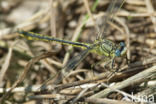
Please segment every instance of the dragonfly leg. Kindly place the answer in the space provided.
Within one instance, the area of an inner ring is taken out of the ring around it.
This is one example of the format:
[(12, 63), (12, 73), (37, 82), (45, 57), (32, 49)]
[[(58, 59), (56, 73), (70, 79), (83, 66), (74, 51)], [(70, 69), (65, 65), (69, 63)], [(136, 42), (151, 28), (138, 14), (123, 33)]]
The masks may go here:
[(91, 69), (93, 73), (94, 76), (94, 73), (93, 68), (98, 65), (102, 63), (104, 61), (100, 61), (100, 62), (95, 63), (91, 65)]
[(91, 69), (92, 69), (96, 66), (101, 64), (101, 63), (105, 62), (104, 67), (105, 69), (107, 65), (111, 63), (111, 60), (109, 59), (107, 59), (103, 58), (105, 59), (98, 62), (91, 65)]
[(105, 70), (107, 68), (105, 67), (111, 63), (111, 60), (107, 60), (104, 65)]
[(111, 59), (111, 63), (110, 66), (111, 64), (110, 68), (113, 69), (115, 60), (115, 57)]
[(103, 61), (104, 60), (100, 61), (91, 65), (91, 69), (92, 69), (96, 66), (102, 63)]

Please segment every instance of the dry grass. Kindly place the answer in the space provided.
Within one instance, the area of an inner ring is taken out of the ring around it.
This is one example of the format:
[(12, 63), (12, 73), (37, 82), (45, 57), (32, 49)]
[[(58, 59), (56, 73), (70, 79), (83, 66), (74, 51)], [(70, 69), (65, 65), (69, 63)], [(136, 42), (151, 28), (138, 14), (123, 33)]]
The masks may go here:
[[(104, 58), (91, 52), (78, 66), (76, 69), (71, 71), (65, 78), (60, 74), (61, 70), (71, 58), (79, 54), (82, 50), (79, 48), (74, 48), (71, 46), (64, 46), (59, 44), (39, 41), (32, 41), (24, 39), (16, 32), (18, 29), (22, 29), (26, 31), (31, 31), (67, 40), (84, 42), (89, 43), (93, 42), (97, 37), (97, 35), (101, 30), (103, 26), (105, 11), (109, 4), (109, 0), (99, 0), (98, 4), (95, 0), (18, 0), (2, 0), (0, 7), (0, 76), (0, 99), (1, 103), (23, 103), (27, 104), (48, 103), (48, 104), (55, 103), (77, 103), (110, 104), (137, 104), (143, 101), (141, 97), (148, 101), (143, 103), (156, 102), (156, 23), (156, 14), (155, 10), (156, 2), (153, 0), (126, 0), (121, 9), (117, 11), (111, 16), (113, 17), (112, 21), (108, 21), (108, 27), (104, 37), (113, 41), (117, 44), (122, 41), (126, 42), (127, 52), (126, 57), (120, 57), (115, 60), (115, 65), (116, 71), (104, 66), (104, 62), (94, 67), (91, 66)], [(123, 100), (126, 96), (128, 99)], [(93, 9), (94, 5), (96, 8)]]

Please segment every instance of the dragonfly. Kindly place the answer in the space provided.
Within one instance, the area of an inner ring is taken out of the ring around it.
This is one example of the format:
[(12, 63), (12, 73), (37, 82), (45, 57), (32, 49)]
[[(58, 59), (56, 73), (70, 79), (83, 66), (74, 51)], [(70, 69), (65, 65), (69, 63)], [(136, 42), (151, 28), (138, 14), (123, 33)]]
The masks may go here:
[(114, 61), (116, 57), (120, 57), (124, 55), (125, 54), (127, 49), (125, 43), (123, 42), (119, 42), (121, 43), (117, 44), (112, 41), (105, 38), (104, 37), (106, 33), (105, 31), (107, 30), (108, 25), (107, 21), (112, 19), (114, 13), (119, 10), (121, 6), (125, 0), (112, 0), (106, 12), (107, 15), (106, 15), (103, 23), (104, 25), (101, 32), (99, 32), (97, 37), (93, 43), (85, 43), (69, 41), (61, 39), (55, 38), (49, 36), (36, 33), (24, 31), (23, 30), (19, 30), (18, 33), (22, 36), (28, 39), (29, 40), (38, 40), (50, 42), (53, 41), (66, 45), (72, 45), (74, 47), (79, 47), (83, 49), (84, 49), (81, 53), (74, 57), (70, 60), (67, 63), (63, 68), (61, 72), (63, 76), (66, 76), (71, 71), (76, 68), (85, 57), (90, 53), (95, 53), (99, 55), (107, 57), (111, 61), (111, 65), (113, 68)]

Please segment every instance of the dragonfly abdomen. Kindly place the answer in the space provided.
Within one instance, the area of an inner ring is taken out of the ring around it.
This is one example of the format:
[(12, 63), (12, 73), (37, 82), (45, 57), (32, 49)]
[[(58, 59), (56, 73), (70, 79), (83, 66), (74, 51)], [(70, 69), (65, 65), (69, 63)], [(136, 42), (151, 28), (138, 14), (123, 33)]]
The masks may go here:
[(79, 47), (87, 49), (85, 48), (89, 48), (89, 44), (85, 43), (74, 42), (60, 39), (51, 37), (46, 35), (39, 34), (31, 32), (28, 32), (21, 30), (17, 32), (20, 33), (21, 36), (27, 38), (29, 40), (35, 40), (50, 41), (55, 41), (55, 42), (67, 45), (71, 45), (75, 47)]

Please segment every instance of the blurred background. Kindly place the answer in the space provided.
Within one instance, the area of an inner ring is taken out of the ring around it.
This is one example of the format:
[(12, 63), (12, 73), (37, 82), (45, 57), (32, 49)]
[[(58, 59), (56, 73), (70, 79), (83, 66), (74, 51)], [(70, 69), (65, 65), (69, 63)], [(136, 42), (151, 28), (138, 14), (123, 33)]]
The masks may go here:
[[(64, 40), (77, 41), (84, 43), (94, 43), (95, 39), (97, 38), (98, 34), (95, 28), (95, 24), (88, 14), (85, 3), (85, 0), (1, 0), (0, 3), (0, 99), (4, 94), (3, 90), (11, 87), (20, 77), (26, 68), (30, 71), (24, 74), (22, 81), (16, 86), (17, 90), (14, 90), (14, 93), (10, 93), (10, 96), (4, 101), (10, 103), (18, 103), (33, 104), (39, 102), (57, 103), (62, 100), (57, 101), (49, 100), (43, 100), (44, 97), (31, 99), (27, 96), (33, 96), (41, 94), (49, 94), (49, 91), (31, 91), (24, 90), (28, 86), (32, 86), (34, 87), (42, 84), (49, 78), (55, 76), (70, 59), (83, 51), (81, 48), (77, 48), (66, 45), (62, 45), (54, 42), (46, 42), (38, 40), (28, 40), (20, 36), (17, 32), (18, 29), (42, 34), (62, 39)], [(92, 53), (87, 56), (78, 66), (70, 77), (66, 80), (62, 81), (62, 84), (66, 84), (91, 79), (92, 84), (95, 84), (104, 82), (108, 82), (108, 84), (118, 83), (136, 75), (150, 68), (155, 66), (156, 58), (156, 12), (155, 10), (156, 4), (155, 0), (125, 0), (124, 4), (119, 7), (112, 15), (113, 19), (107, 22), (108, 24), (107, 30), (104, 35), (104, 38), (112, 40), (115, 43), (124, 42), (126, 43), (127, 51), (126, 56), (115, 59), (115, 69), (117, 69), (117, 74), (113, 74), (113, 76), (109, 78), (104, 76), (113, 73), (108, 66), (104, 67), (105, 62), (99, 64), (92, 68), (93, 64), (97, 63), (105, 57)], [(87, 3), (93, 16), (97, 25), (101, 29), (105, 25), (104, 20), (106, 15), (106, 11), (110, 3), (110, 0), (88, 0)], [(137, 94), (146, 90), (149, 89), (154, 89), (154, 93), (150, 90), (146, 95), (155, 95), (155, 86), (156, 84), (154, 72), (152, 75), (147, 75), (145, 79), (133, 85), (127, 85), (123, 90), (128, 93), (133, 92)], [(75, 88), (63, 92), (68, 100), (77, 96), (84, 88)], [(51, 52), (51, 55), (41, 60), (34, 61), (34, 57), (39, 57), (47, 52)], [(124, 97), (118, 93), (112, 94), (108, 98), (120, 100)], [(98, 79), (92, 82), (92, 78), (95, 78), (103, 73), (103, 79)], [(89, 94), (85, 92), (86, 96), (82, 100), (83, 103), (85, 98), (95, 94), (96, 89), (95, 92)], [(97, 91), (105, 90), (105, 87), (100, 87)], [(137, 78), (143, 79), (143, 75)], [(57, 99), (57, 96), (54, 96), (53, 99)], [(36, 63), (34, 64), (31, 63), (32, 60)], [(28, 62), (32, 64), (30, 68)], [(152, 84), (147, 84), (147, 82), (151, 82)], [(86, 102), (92, 102), (87, 100), (86, 100)], [(97, 103), (96, 101), (91, 103)], [(21, 89), (17, 88), (21, 87)]]

